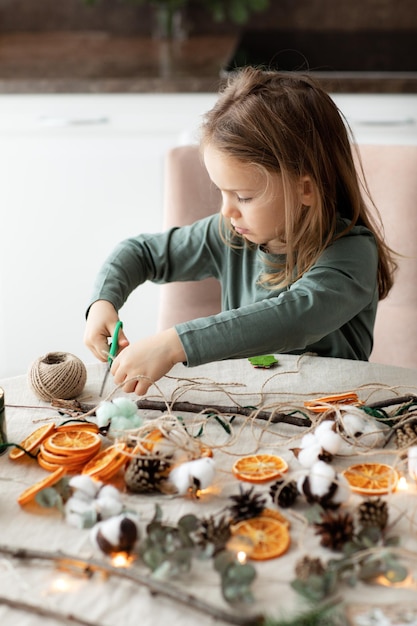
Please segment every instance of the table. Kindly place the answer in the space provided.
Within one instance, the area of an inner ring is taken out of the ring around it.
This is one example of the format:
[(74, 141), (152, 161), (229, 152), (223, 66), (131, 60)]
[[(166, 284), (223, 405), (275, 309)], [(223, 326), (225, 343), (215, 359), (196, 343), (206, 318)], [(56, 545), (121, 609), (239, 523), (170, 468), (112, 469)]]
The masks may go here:
[[(269, 369), (256, 369), (245, 359), (215, 363), (190, 369), (179, 364), (148, 393), (149, 399), (183, 400), (209, 406), (213, 404), (253, 406), (267, 410), (276, 407), (287, 413), (297, 408), (303, 409), (304, 401), (333, 393), (355, 391), (364, 404), (417, 392), (417, 371), (372, 363), (306, 356), (279, 355), (277, 367)], [(152, 596), (147, 589), (123, 580), (95, 575), (90, 578), (59, 573), (51, 564), (41, 561), (22, 561), (0, 554), (0, 596), (22, 600), (83, 618), (87, 622), (103, 626), (122, 626), (196, 625), (207, 626), (224, 623), (160, 595)], [(143, 525), (153, 517), (156, 502), (162, 507), (164, 519), (175, 523), (184, 513), (192, 512), (201, 517), (211, 515), (224, 509), (230, 495), (238, 493), (240, 483), (231, 472), (232, 463), (240, 456), (260, 452), (279, 454), (288, 462), (290, 471), (296, 478), (302, 469), (290, 448), (295, 448), (306, 429), (286, 424), (272, 424), (238, 415), (232, 423), (232, 435), (228, 435), (218, 422), (204, 418), (207, 423), (203, 440), (214, 447), (214, 459), (216, 464), (215, 493), (196, 500), (181, 496), (123, 494), (124, 501), (139, 514)], [(291, 523), (291, 545), (289, 551), (278, 559), (254, 563), (258, 575), (253, 585), (255, 605), (232, 608), (221, 597), (218, 577), (210, 563), (197, 562), (190, 572), (173, 583), (230, 613), (244, 616), (261, 611), (277, 618), (308, 607), (288, 584), (294, 577), (295, 564), (303, 555), (318, 556), (326, 561), (338, 554), (321, 547), (312, 527), (306, 523), (305, 514), (310, 505), (302, 502), (291, 509), (282, 510)], [(12, 461), (5, 453), (0, 459), (0, 544), (18, 547), (52, 551), (61, 551), (82, 557), (107, 559), (95, 551), (90, 541), (90, 530), (68, 526), (56, 509), (45, 509), (36, 504), (20, 507), (15, 500), (26, 487), (45, 476), (46, 472), (32, 460)], [(58, 413), (47, 403), (38, 400), (29, 387), (26, 375), (0, 381), (5, 393), (8, 440), (20, 441), (45, 419), (58, 418)], [(416, 584), (413, 580), (404, 585), (387, 589), (380, 586), (359, 584), (351, 589), (343, 588), (350, 624), (369, 623), (356, 621), (354, 615), (370, 606), (405, 607), (411, 608), (414, 621), (407, 622), (417, 624)], [(408, 478), (408, 492), (397, 491), (384, 497), (390, 508), (390, 520), (402, 515), (393, 532), (401, 537), (401, 548), (407, 551), (407, 567), (417, 576), (416, 485)], [(0, 604), (0, 621), (2, 625), (36, 626), (50, 623), (46, 618), (15, 610)], [(103, 364), (89, 364), (87, 384), (82, 395), (84, 401), (97, 405), (103, 370)], [(402, 470), (406, 469), (395, 449), (373, 450), (372, 459), (387, 460)], [(339, 470), (363, 457), (351, 448), (332, 460), (332, 465)], [(191, 414), (182, 415), (191, 432), (197, 428), (202, 418)], [(343, 508), (350, 509), (363, 499), (353, 493)], [(146, 419), (153, 419), (161, 413), (149, 410), (143, 412)], [(269, 484), (254, 486), (259, 493), (268, 494)], [(63, 576), (66, 584), (60, 591), (55, 585)], [(111, 393), (114, 386), (110, 378), (105, 391)], [(138, 564), (142, 572), (150, 571)]]

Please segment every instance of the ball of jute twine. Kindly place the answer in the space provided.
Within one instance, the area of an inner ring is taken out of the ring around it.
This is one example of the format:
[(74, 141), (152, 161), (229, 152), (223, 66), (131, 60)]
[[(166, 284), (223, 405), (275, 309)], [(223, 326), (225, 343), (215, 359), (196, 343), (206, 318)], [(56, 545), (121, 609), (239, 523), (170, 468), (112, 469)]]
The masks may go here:
[(30, 367), (28, 376), (30, 385), (37, 396), (43, 400), (50, 401), (54, 399), (72, 399), (78, 396), (84, 388), (87, 377), (87, 372), (84, 363), (77, 357), (71, 353), (61, 352), (51, 352), (37, 359)]

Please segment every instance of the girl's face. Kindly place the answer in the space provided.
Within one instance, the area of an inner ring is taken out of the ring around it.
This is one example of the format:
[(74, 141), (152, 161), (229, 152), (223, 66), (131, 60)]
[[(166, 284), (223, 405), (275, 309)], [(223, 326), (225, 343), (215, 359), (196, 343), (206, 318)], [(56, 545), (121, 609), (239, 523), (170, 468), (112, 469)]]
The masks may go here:
[(259, 245), (265, 245), (271, 253), (284, 253), (285, 249), (282, 242), (285, 215), (284, 196), (281, 174), (277, 174), (268, 177), (255, 166), (243, 163), (208, 144), (204, 150), (204, 160), (207, 170), (212, 181), (220, 191), (222, 196), (222, 204), (221, 211), (224, 217), (229, 219), (235, 231), (249, 241)]

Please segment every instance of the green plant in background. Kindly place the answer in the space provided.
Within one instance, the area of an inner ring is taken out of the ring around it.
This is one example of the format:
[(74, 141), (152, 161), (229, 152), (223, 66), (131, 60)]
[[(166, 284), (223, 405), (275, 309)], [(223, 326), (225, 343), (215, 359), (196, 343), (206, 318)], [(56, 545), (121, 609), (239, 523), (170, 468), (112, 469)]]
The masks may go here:
[(269, 7), (269, 0), (204, 0), (204, 4), (211, 13), (215, 21), (224, 21), (227, 19), (238, 24), (245, 24), (249, 19), (252, 12), (261, 12), (265, 10)]
[[(205, 6), (215, 21), (220, 22), (228, 20), (237, 24), (245, 24), (249, 19), (251, 14), (255, 12), (261, 12), (265, 10), (269, 7), (269, 0), (200, 0), (201, 4)], [(178, 10), (184, 8), (191, 3), (190, 0), (126, 0), (126, 1), (139, 6), (148, 6), (160, 9), (165, 9), (169, 14), (173, 14)], [(98, 4), (99, 0), (84, 0), (85, 4), (92, 5)]]

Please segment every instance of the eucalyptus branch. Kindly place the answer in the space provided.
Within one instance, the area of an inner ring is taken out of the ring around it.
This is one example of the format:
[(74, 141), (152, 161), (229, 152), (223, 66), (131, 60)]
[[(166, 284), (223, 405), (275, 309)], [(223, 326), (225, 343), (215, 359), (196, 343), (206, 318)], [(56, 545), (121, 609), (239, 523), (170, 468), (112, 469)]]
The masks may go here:
[(70, 614), (66, 614), (40, 606), (32, 604), (15, 599), (8, 598), (4, 596), (0, 596), (0, 605), (2, 604), (10, 607), (11, 608), (56, 620), (60, 622), (74, 624), (81, 626), (99, 626), (99, 624), (82, 619)]
[(148, 588), (152, 594), (159, 594), (167, 597), (181, 604), (185, 605), (213, 618), (236, 626), (262, 626), (265, 622), (264, 617), (260, 614), (248, 617), (244, 617), (227, 612), (212, 605), (194, 595), (184, 592), (178, 587), (171, 585), (166, 581), (159, 581), (131, 569), (125, 569), (117, 568), (96, 559), (84, 559), (61, 552), (55, 553), (44, 551), (0, 545), (0, 553), (8, 555), (14, 558), (25, 560), (44, 560), (53, 562), (62, 567), (69, 567), (89, 575), (96, 572), (105, 573), (112, 576), (130, 581)]

